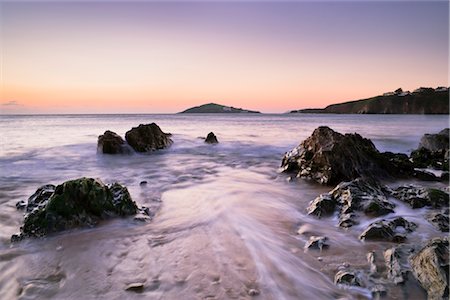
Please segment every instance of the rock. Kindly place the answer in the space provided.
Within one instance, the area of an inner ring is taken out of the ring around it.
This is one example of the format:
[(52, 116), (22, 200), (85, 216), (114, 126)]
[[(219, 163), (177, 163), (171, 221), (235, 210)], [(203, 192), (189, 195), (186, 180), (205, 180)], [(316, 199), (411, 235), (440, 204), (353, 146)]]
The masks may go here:
[(436, 208), (449, 207), (449, 194), (441, 190), (432, 188), (427, 188), (411, 185), (401, 186), (397, 188), (392, 191), (392, 196), (400, 200), (409, 204), (413, 208), (420, 208), (426, 206)]
[(126, 133), (125, 138), (128, 143), (135, 151), (140, 152), (146, 152), (153, 151), (166, 148), (172, 144), (172, 140), (168, 136), (170, 135), (163, 132), (157, 124), (153, 123), (145, 125), (141, 124), (137, 127), (134, 127)]
[(428, 171), (424, 170), (415, 169), (413, 175), (416, 178), (423, 181), (440, 181), (441, 179), (441, 178)]
[(321, 251), (322, 251), (323, 248), (325, 248), (329, 247), (329, 244), (327, 243), (328, 239), (327, 237), (321, 236), (311, 236), (308, 242), (306, 243), (304, 248), (307, 249), (317, 249)]
[(361, 282), (356, 272), (344, 270), (341, 270), (336, 273), (334, 280), (335, 284), (341, 284), (353, 286), (361, 286)]
[[(55, 188), (54, 193), (45, 196), (38, 206), (34, 206), (34, 201), (30, 202), (29, 206), (34, 207), (29, 213), (25, 215), (24, 224), (21, 228), (21, 234), (17, 237), (13, 237), (12, 240), (21, 239), (27, 237), (41, 237), (50, 233), (78, 227), (93, 226), (100, 220), (113, 216), (123, 216), (135, 214), (137, 211), (136, 203), (132, 200), (126, 188), (117, 183), (107, 186), (100, 181), (92, 178), (79, 178), (79, 179), (67, 181)], [(39, 192), (43, 188), (40, 188), (34, 195)]]
[(411, 158), (413, 163), (415, 167), (420, 168), (426, 168), (431, 166), (437, 169), (442, 169), (448, 171), (449, 155), (449, 129), (447, 128), (436, 134), (425, 134), (421, 139), (418, 149), (414, 150), (411, 154)]
[(362, 137), (358, 134), (347, 134), (343, 135), (325, 126), (321, 126), (314, 130), (311, 136), (309, 137), (298, 146), (285, 154), (281, 165), (282, 171), (297, 173), (297, 177), (309, 179), (328, 185), (336, 184), (342, 181), (349, 181), (359, 177), (380, 178), (391, 176), (402, 177), (412, 175), (413, 167), (406, 155), (390, 153), (380, 153), (371, 141)]
[(145, 181), (141, 181), (140, 183), (140, 186), (147, 185), (148, 182), (144, 180)]
[[(410, 222), (405, 219), (401, 217), (396, 218), (391, 220), (383, 220), (375, 222), (369, 225), (359, 237), (362, 240), (382, 240), (394, 242), (403, 242), (406, 237), (402, 234), (414, 231), (417, 226), (415, 223)], [(403, 228), (403, 230), (400, 229)]]
[(426, 215), (426, 219), (437, 229), (443, 232), (449, 232), (449, 213), (448, 209), (444, 212), (431, 212)]
[(259, 290), (255, 289), (249, 289), (248, 291), (248, 295), (251, 296), (256, 296), (260, 294)]
[(51, 184), (47, 184), (38, 188), (34, 194), (30, 196), (26, 202), (22, 200), (15, 204), (18, 209), (26, 208), (26, 212), (30, 212), (36, 208), (38, 208), (41, 206), (45, 205), (50, 196), (54, 193), (55, 189), (55, 186)]
[(318, 216), (328, 215), (334, 213), (335, 207), (339, 207), (340, 223), (340, 227), (349, 227), (357, 223), (355, 212), (362, 212), (368, 216), (375, 217), (385, 215), (393, 212), (394, 204), (389, 202), (383, 190), (384, 188), (375, 181), (359, 178), (349, 182), (342, 182), (328, 193), (322, 194), (311, 202), (307, 209), (308, 213)]
[(387, 271), (387, 278), (396, 284), (400, 284), (405, 282), (407, 280), (410, 270), (407, 259), (413, 249), (410, 246), (402, 245), (400, 246), (396, 246), (388, 249), (384, 251), (384, 257), (386, 265)]
[(366, 255), (370, 268), (370, 273), (372, 274), (376, 274), (378, 271), (378, 269), (375, 263), (375, 252), (372, 251), (366, 254), (368, 255)]
[(142, 293), (144, 290), (144, 283), (131, 283), (126, 286), (125, 290), (128, 291), (139, 293)]
[(310, 203), (307, 209), (308, 214), (312, 214), (317, 216), (318, 217), (329, 215), (333, 213), (335, 209), (336, 203), (336, 202), (330, 194), (322, 194), (317, 197), (317, 198), (310, 202)]
[(449, 295), (449, 245), (448, 238), (435, 238), (430, 241), (416, 254), (410, 257), (410, 264), (414, 275), (428, 294), (428, 299), (448, 299)]
[(99, 136), (97, 145), (98, 149), (101, 153), (108, 154), (115, 154), (128, 153), (129, 151), (125, 142), (120, 136), (115, 133), (111, 131), (108, 130), (104, 132), (104, 134)]
[(209, 132), (205, 140), (205, 143), (212, 144), (217, 144), (218, 142), (217, 138), (213, 132)]

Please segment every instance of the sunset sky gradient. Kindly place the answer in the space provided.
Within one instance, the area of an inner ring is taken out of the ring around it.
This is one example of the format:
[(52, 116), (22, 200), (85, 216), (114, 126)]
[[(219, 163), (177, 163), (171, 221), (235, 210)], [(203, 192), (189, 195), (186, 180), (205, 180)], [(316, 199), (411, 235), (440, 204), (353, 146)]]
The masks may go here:
[(382, 2), (375, 2), (136, 2), (74, 2), (70, 3), (42, 2), (1, 2), (1, 36), (2, 66), (0, 113), (174, 113), (204, 103), (213, 102), (267, 112), (283, 112), (294, 109), (325, 106), (329, 104), (374, 96), (400, 87), (410, 91), (420, 86), (448, 86), (449, 3), (445, 1), (431, 2)]

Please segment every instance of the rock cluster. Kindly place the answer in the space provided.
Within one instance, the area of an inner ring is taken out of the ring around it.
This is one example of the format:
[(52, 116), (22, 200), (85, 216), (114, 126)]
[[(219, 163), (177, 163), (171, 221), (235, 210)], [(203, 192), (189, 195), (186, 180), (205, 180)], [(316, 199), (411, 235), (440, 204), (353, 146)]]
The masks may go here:
[(117, 183), (109, 185), (103, 184), (100, 180), (91, 178), (81, 178), (73, 180), (67, 181), (55, 187), (51, 185), (47, 185), (40, 188), (30, 197), (25, 207), (27, 212), (19, 235), (13, 235), (11, 240), (16, 241), (26, 237), (41, 237), (53, 232), (61, 231), (77, 227), (94, 226), (99, 220), (115, 216), (124, 216), (136, 214), (138, 210), (136, 203), (132, 200), (127, 188)]

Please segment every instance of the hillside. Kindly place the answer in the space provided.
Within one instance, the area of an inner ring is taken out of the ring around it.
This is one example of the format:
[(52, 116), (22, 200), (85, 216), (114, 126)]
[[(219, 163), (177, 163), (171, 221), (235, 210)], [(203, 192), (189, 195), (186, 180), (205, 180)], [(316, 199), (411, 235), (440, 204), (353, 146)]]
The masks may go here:
[(421, 88), (412, 93), (402, 91), (386, 93), (383, 95), (365, 99), (330, 105), (323, 109), (304, 109), (291, 111), (291, 113), (325, 113), (348, 114), (449, 114), (449, 93), (448, 89), (441, 88), (436, 90), (431, 88)]
[(222, 105), (213, 103), (208, 103), (210, 104), (206, 104), (190, 108), (185, 110), (179, 113), (259, 113), (261, 112), (255, 111), (247, 110), (240, 108), (236, 108)]

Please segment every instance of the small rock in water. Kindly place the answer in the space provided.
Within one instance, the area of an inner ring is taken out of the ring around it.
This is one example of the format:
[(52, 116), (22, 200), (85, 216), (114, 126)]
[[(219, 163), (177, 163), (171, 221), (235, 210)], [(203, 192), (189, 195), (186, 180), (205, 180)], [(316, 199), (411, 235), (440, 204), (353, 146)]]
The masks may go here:
[(144, 290), (144, 283), (130, 283), (132, 284), (128, 284), (125, 289), (126, 291), (130, 291), (138, 293), (142, 293)]
[(141, 181), (140, 184), (141, 186), (146, 185), (147, 185), (148, 182), (144, 180), (145, 181)]
[(356, 273), (351, 271), (341, 270), (336, 273), (334, 280), (335, 284), (341, 284), (355, 286), (361, 286), (361, 283)]
[(248, 295), (251, 296), (256, 296), (260, 294), (259, 290), (255, 289), (252, 289), (248, 290)]
[[(403, 242), (407, 237), (402, 233), (406, 232), (408, 233), (414, 231), (417, 226), (415, 223), (407, 221), (407, 220), (401, 217), (396, 218), (391, 220), (383, 220), (375, 222), (369, 225), (359, 237), (362, 240), (384, 240), (394, 242)], [(396, 229), (400, 227), (402, 229)]]
[(309, 240), (305, 245), (305, 249), (319, 249), (321, 252), (323, 248), (325, 248), (329, 247), (329, 244), (327, 242), (328, 238), (323, 236), (311, 236)]
[(217, 144), (218, 142), (217, 138), (213, 132), (210, 132), (207, 136), (205, 140), (205, 143), (212, 144)]
[(443, 232), (449, 232), (449, 211), (448, 209), (442, 212), (430, 212), (430, 213), (426, 215), (426, 219), (437, 229)]

